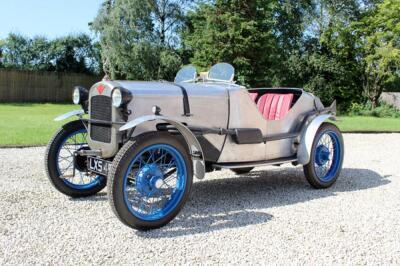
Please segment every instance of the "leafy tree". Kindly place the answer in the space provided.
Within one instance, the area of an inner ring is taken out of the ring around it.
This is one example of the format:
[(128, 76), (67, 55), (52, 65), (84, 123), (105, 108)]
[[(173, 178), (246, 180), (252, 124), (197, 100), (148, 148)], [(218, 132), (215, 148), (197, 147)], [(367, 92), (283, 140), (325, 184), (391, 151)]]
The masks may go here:
[(4, 55), (3, 60), (5, 67), (9, 68), (13, 67), (14, 68), (22, 68), (22, 66), (30, 65), (29, 63), (31, 56), (28, 49), (29, 45), (29, 41), (25, 38), (23, 36), (11, 33), (6, 40), (3, 46), (3, 51)]
[(336, 1), (336, 0), (320, 0), (312, 2), (313, 8), (308, 10), (307, 17), (303, 19), (306, 23), (303, 38), (303, 42), (299, 49), (293, 54), (292, 54), (287, 62), (287, 68), (292, 81), (298, 82), (297, 84), (318, 95), (326, 105), (330, 103), (335, 99), (338, 100), (339, 106), (342, 110), (347, 109), (352, 102), (358, 102), (362, 101), (362, 66), (359, 62), (359, 48), (356, 44), (357, 38), (350, 26), (353, 21), (358, 21), (367, 8), (367, 4), (357, 0)]
[(275, 19), (274, 26), (273, 30), (276, 37), (278, 39), (279, 45), (283, 52), (289, 54), (302, 48), (304, 32), (306, 28), (308, 22), (308, 18), (309, 14), (313, 12), (313, 0), (303, 0), (299, 1), (295, 0), (276, 0), (278, 1), (271, 1), (274, 2), (274, 14)]
[(181, 28), (185, 19), (185, 9), (190, 5), (192, 1), (186, 0), (147, 0), (150, 7), (150, 13), (155, 27), (154, 28), (156, 38), (160, 43), (162, 47), (169, 46), (175, 46), (179, 44), (179, 38), (177, 35), (177, 33)]
[(334, 99), (338, 100), (342, 108), (346, 108), (353, 101), (361, 101), (361, 68), (357, 60), (358, 50), (355, 44), (355, 37), (349, 26), (353, 20), (357, 20), (361, 15), (366, 5), (357, 0), (340, 1), (336, 0), (304, 0), (300, 1), (284, 0), (256, 1), (230, 0), (218, 0), (214, 2), (200, 5), (198, 9), (188, 14), (188, 29), (182, 34), (184, 47), (192, 51), (191, 62), (203, 69), (207, 69), (211, 65), (220, 61), (227, 61), (236, 67), (239, 81), (243, 84), (254, 86), (281, 86), (304, 87), (320, 96), (325, 103), (331, 103)]
[(23, 36), (18, 34), (10, 33), (8, 37), (5, 41), (3, 47), (3, 53), (4, 58), (3, 59), (4, 67), (8, 68), (30, 70), (52, 70), (53, 66), (51, 62), (51, 57), (49, 53), (50, 43), (46, 38), (39, 36), (32, 39)]
[(98, 74), (100, 65), (99, 62), (99, 47), (92, 43), (90, 37), (84, 34), (59, 38), (50, 41), (43, 37), (28, 38), (21, 35), (10, 33), (2, 46), (3, 56), (2, 61), (5, 68), (29, 70), (35, 70), (82, 73), (93, 74)]
[(142, 79), (146, 80), (155, 79), (172, 79), (181, 64), (181, 60), (174, 48), (178, 43), (176, 36), (176, 32), (182, 23), (185, 4), (190, 1), (184, 0), (149, 0), (145, 1), (137, 0), (117, 0), (113, 1), (107, 1), (104, 3), (91, 27), (99, 34), (104, 64), (104, 71), (114, 78)]
[[(26, 48), (27, 55), (29, 56), (28, 63), (25, 65), (27, 69), (32, 70), (42, 70), (44, 71), (53, 69), (52, 56), (49, 51), (51, 46), (51, 42), (44, 37), (39, 36), (32, 39), (27, 39), (28, 45)], [(21, 67), (24, 68), (24, 66)]]
[(399, 80), (400, 52), (400, 0), (386, 0), (366, 15), (360, 23), (354, 24), (358, 30), (359, 38), (359, 44), (362, 48), (362, 62), (365, 68), (364, 75), (364, 82), (363, 86), (365, 95), (371, 102), (373, 108), (378, 105), (380, 96), (384, 89), (394, 83), (398, 84)]
[(274, 66), (279, 63), (279, 59), (277, 55), (277, 42), (273, 35), (273, 5), (270, 1), (250, 0), (252, 1), (229, 0), (216, 0), (214, 4), (201, 4), (195, 11), (189, 12), (188, 18), (189, 22), (189, 29), (183, 33), (183, 42), (186, 48), (191, 50), (193, 54), (192, 63), (204, 70), (209, 68), (212, 64), (225, 61), (231, 63), (236, 67), (238, 79), (240, 83), (254, 86), (269, 84), (275, 84), (274, 75), (275, 70)]
[[(53, 63), (54, 70), (58, 72), (67, 72), (84, 73), (88, 74), (92, 73), (96, 73), (99, 66), (99, 61), (98, 63), (99, 56), (98, 54), (99, 52), (93, 44), (91, 38), (87, 35), (81, 34), (74, 36), (68, 36), (56, 39), (50, 43), (49, 52), (49, 56)], [(43, 56), (38, 58), (44, 58)]]
[(351, 29), (341, 26), (340, 22), (335, 27), (331, 27), (323, 33), (320, 39), (310, 39), (306, 45), (307, 49), (303, 52), (300, 52), (291, 56), (287, 64), (290, 75), (297, 76), (299, 85), (319, 96), (325, 104), (330, 104), (333, 100), (337, 100), (342, 110), (348, 108), (352, 102), (358, 102), (362, 101), (362, 95), (361, 91), (362, 85), (362, 69), (360, 65), (357, 61), (357, 47), (354, 45), (356, 37), (352, 35)]
[(303, 80), (300, 76), (302, 75), (302, 69), (298, 69), (294, 73), (289, 72), (287, 71), (293, 67), (297, 65), (291, 65), (296, 57), (298, 59), (299, 55), (304, 52), (304, 33), (306, 29), (309, 15), (313, 10), (313, 4), (312, 0), (303, 0), (299, 1), (295, 0), (276, 0), (274, 6), (274, 35), (277, 40), (280, 65), (280, 68), (275, 67), (276, 71), (277, 71), (276, 76), (277, 83), (281, 86), (296, 87), (303, 87)]

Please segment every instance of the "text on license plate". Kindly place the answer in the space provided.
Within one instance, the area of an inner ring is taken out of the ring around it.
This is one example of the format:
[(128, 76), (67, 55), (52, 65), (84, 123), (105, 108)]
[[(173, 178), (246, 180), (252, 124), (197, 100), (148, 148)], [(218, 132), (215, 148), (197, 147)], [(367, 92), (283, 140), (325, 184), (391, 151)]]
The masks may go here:
[(110, 163), (109, 161), (108, 161), (93, 157), (88, 157), (88, 169), (89, 171), (94, 172), (101, 175), (107, 176)]

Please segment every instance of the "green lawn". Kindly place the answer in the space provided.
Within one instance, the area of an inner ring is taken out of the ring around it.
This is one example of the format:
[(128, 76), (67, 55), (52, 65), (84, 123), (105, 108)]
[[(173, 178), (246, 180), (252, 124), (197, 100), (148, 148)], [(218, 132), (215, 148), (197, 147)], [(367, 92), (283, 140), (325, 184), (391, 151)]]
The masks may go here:
[[(59, 115), (81, 107), (77, 106), (64, 104), (0, 104), (0, 146), (42, 145), (47, 143), (51, 136), (65, 121), (58, 122), (54, 122), (54, 118)], [(360, 117), (339, 117), (337, 124), (342, 131), (395, 131), (400, 132), (400, 119), (390, 118)]]
[(400, 118), (381, 118), (373, 117), (353, 116), (351, 117), (347, 116), (338, 117), (338, 121), (334, 123), (344, 132), (358, 132), (356, 131), (364, 132), (366, 131), (377, 132), (381, 131), (386, 132), (400, 132)]
[(46, 144), (51, 136), (65, 121), (58, 122), (54, 122), (54, 118), (59, 115), (75, 109), (81, 108), (78, 106), (63, 104), (0, 104), (0, 146), (11, 146), (34, 145), (41, 145)]

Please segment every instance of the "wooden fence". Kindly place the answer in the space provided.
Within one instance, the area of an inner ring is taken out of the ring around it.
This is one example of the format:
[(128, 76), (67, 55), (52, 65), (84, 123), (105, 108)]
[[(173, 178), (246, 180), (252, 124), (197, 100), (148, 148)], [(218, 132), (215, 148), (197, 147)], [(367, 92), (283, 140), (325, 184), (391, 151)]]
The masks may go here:
[(101, 77), (70, 73), (38, 72), (0, 69), (0, 102), (72, 102), (72, 91), (74, 86), (79, 85), (89, 88), (95, 83), (101, 80)]

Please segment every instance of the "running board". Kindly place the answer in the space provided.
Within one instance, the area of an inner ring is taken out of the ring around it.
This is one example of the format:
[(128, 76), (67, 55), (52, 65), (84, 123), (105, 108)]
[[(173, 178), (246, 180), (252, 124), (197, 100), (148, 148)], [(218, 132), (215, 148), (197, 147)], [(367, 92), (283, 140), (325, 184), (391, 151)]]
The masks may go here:
[(250, 162), (230, 163), (219, 163), (213, 164), (213, 168), (217, 168), (233, 169), (238, 168), (257, 167), (271, 165), (289, 163), (298, 161), (296, 156), (291, 156), (293, 157), (288, 157), (275, 159), (263, 161)]

